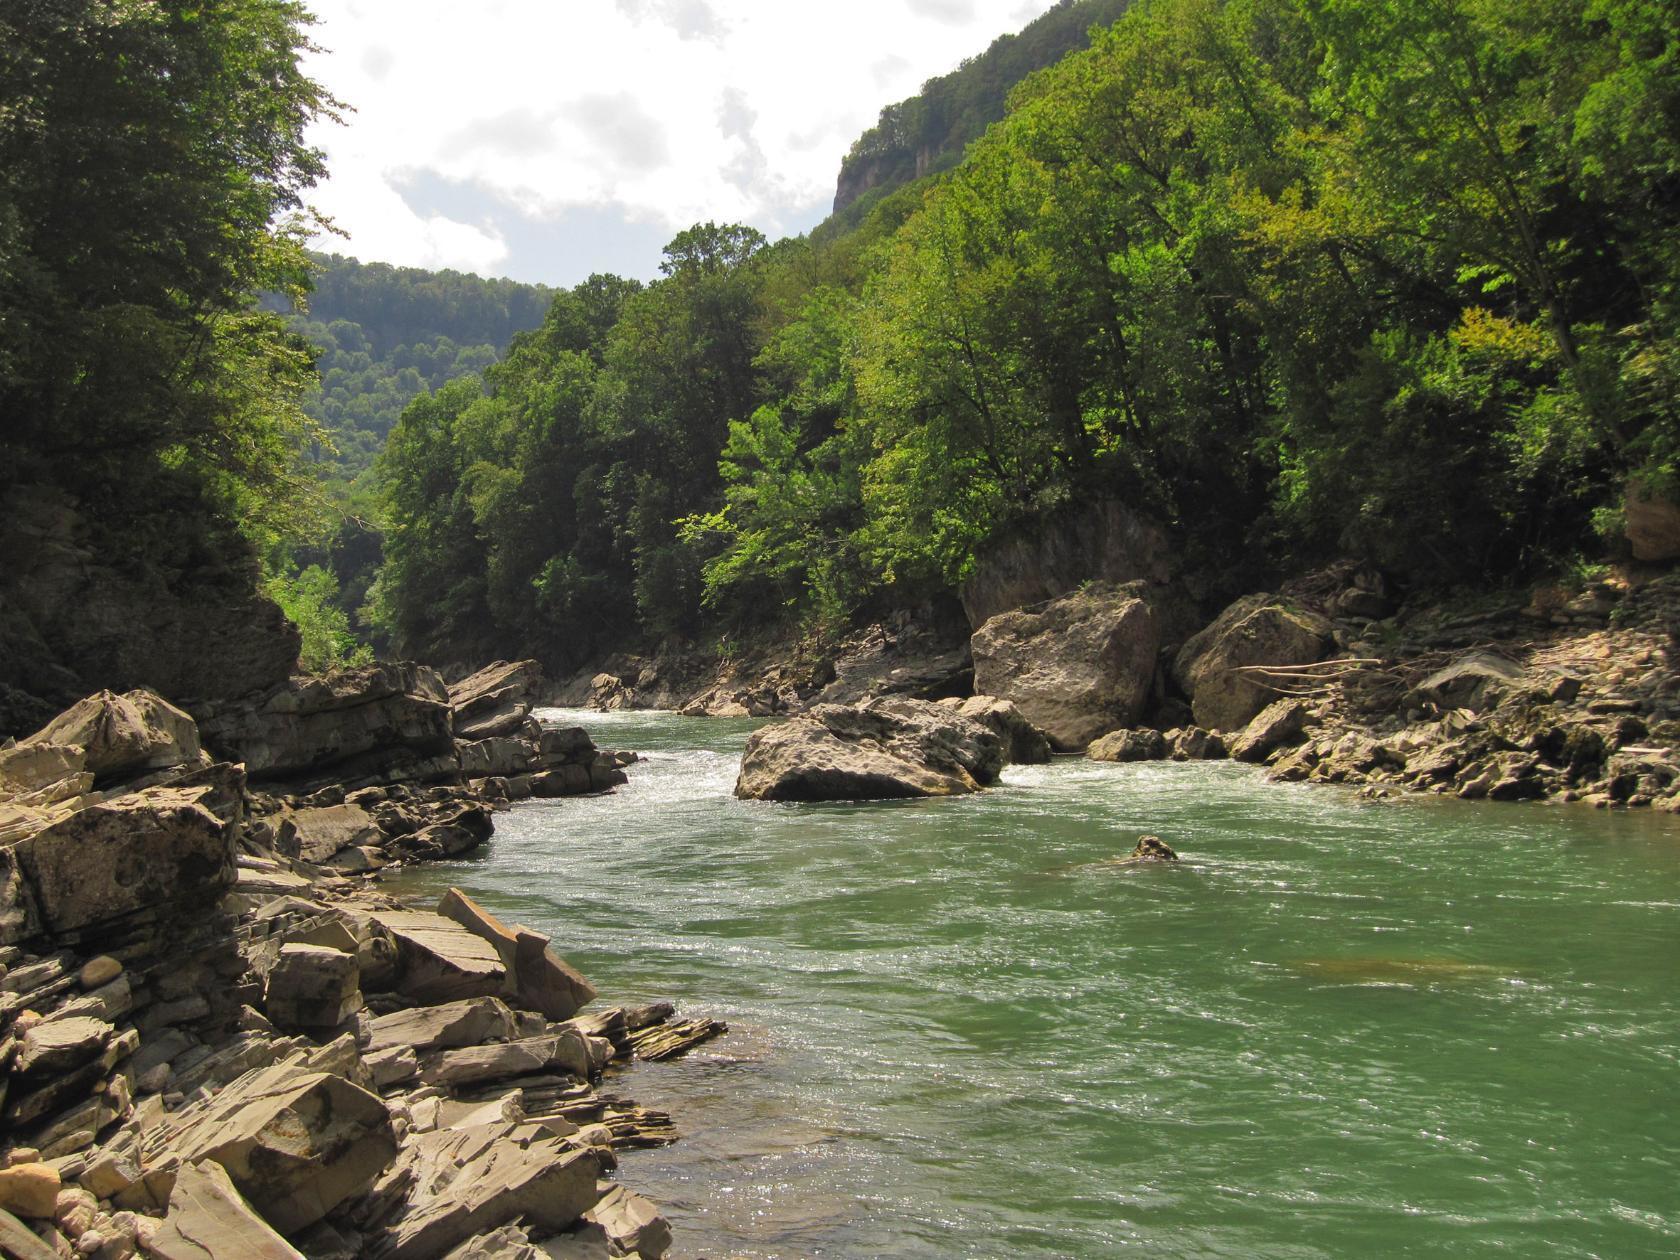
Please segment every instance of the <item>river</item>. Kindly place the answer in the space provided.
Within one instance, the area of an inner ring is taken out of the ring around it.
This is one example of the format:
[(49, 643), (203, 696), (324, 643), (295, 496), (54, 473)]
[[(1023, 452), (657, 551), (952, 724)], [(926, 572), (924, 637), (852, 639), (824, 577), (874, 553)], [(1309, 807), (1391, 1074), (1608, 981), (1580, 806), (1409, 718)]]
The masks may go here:
[[(685, 1136), (676, 1147), (622, 1156), (622, 1178), (663, 1206), (683, 1257), (1289, 1257), (1427, 1256), (1670, 1257), (1680, 1253), (1680, 819), (1559, 807), (1474, 805), (1423, 797), (1369, 804), (1338, 788), (1267, 785), (1254, 769), (1228, 764), (1097, 765), (1076, 759), (1007, 770), (1002, 787), (964, 800), (817, 806), (735, 802), (730, 791), (750, 722), (550, 711), (540, 717), (586, 725), (601, 745), (642, 751), (628, 787), (609, 797), (523, 804), (499, 816), (494, 842), (476, 859), (402, 874), (392, 889), (420, 895), (458, 882), (499, 912), (538, 927), (615, 1003), (674, 997), (683, 1012), (727, 1019), (733, 1031), (681, 1061), (632, 1067), (610, 1090), (672, 1112)], [(1183, 854), (1178, 865), (1113, 866), (1144, 831), (1160, 835)]]

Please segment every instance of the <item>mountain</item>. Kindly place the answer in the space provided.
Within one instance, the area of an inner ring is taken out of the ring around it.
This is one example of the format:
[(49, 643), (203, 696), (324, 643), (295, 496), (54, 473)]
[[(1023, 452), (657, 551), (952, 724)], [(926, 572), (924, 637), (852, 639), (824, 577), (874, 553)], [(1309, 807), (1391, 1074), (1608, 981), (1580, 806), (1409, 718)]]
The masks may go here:
[(918, 95), (883, 108), (877, 124), (856, 141), (841, 165), (833, 211), (839, 215), (868, 193), (878, 190), (883, 194), (908, 182), (956, 166), (968, 144), (1004, 115), (1010, 89), (1033, 72), (1051, 65), (1072, 51), (1088, 46), (1091, 27), (1111, 25), (1127, 11), (1131, 0), (1062, 0), (1018, 33), (999, 36), (984, 53), (965, 61), (956, 71), (929, 80)]

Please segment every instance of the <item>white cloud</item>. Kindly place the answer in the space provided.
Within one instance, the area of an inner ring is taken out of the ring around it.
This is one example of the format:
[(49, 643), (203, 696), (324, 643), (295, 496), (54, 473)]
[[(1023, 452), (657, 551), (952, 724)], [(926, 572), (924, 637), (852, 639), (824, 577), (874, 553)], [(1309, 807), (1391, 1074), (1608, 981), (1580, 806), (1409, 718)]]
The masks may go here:
[[(326, 245), (361, 257), (419, 266), (445, 265), (567, 284), (582, 278), (587, 241), (540, 252), (529, 245), (541, 224), (625, 224), (620, 240), (601, 239), (601, 256), (622, 262), (630, 240), (647, 255), (641, 276), (654, 274), (659, 256), (645, 245), (654, 224), (674, 232), (701, 220), (747, 221), (773, 237), (808, 228), (826, 212), (845, 151), (884, 107), (1049, 7), (1052, 0), (942, 0), (859, 0), (839, 11), (772, 0), (634, 0), (558, 5), (545, 0), (493, 0), (467, 8), (447, 0), (406, 0), (396, 21), (392, 6), (365, 0), (316, 0), (315, 39), (326, 51), (309, 59), (309, 71), (355, 110), (344, 127), (323, 126), (314, 137), (328, 152), (331, 176), (313, 200), (352, 237)], [(412, 194), (418, 172), (428, 187), (473, 188), (483, 209), (440, 212)], [(577, 274), (553, 272), (561, 256)]]

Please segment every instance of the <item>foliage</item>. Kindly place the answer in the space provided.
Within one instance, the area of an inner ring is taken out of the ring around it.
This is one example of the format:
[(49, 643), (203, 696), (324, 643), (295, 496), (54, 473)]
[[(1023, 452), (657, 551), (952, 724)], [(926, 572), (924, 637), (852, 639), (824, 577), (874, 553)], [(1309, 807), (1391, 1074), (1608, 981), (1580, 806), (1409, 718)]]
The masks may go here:
[(702, 224), (671, 242), (661, 280), (643, 289), (603, 278), (557, 297), (546, 321), (475, 385), (449, 385), (409, 405), (383, 458), (394, 548), (380, 585), (388, 625), (411, 651), (537, 650), (571, 663), (627, 637), (724, 638), (771, 620), (834, 625), (873, 603), (920, 599), (961, 585), (992, 537), (1066, 509), (1118, 499), (1169, 528), (1182, 547), (1222, 568), (1252, 569), (1351, 554), (1435, 587), (1483, 585), (1572, 562), (1612, 522), (1629, 477), (1668, 491), (1680, 483), (1680, 29), (1664, 0), (1147, 0), (1079, 39), (1069, 35), (1080, 4), (1051, 11), (1069, 54), (1012, 87), (1007, 114), (979, 133), (1009, 81), (1053, 58), (1009, 43), (886, 116), (850, 160), (935, 170), (934, 176), (862, 199), (808, 238), (769, 245), (747, 228)]
[(296, 573), (271, 576), (265, 583), (266, 592), (301, 633), (299, 665), (306, 672), (318, 674), (338, 668), (369, 663), (372, 658), (371, 650), (357, 643), (350, 629), (348, 617), (336, 604), (338, 585), (332, 574), (316, 564)]

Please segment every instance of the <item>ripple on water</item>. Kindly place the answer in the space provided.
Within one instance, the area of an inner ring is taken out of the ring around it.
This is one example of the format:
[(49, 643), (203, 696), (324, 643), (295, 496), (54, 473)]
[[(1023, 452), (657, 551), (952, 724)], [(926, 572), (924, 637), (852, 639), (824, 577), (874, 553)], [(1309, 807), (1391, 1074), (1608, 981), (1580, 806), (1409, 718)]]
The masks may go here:
[[(488, 858), (402, 876), (415, 890), (465, 881), (492, 906), (547, 930), (608, 995), (628, 1001), (665, 997), (731, 1022), (731, 1034), (681, 1062), (638, 1066), (614, 1088), (675, 1113), (686, 1139), (670, 1150), (625, 1155), (623, 1176), (666, 1206), (686, 1255), (1098, 1258), (1128, 1246), (1150, 1256), (1333, 1257), (1384, 1255), (1670, 1256), (1680, 1250), (1680, 924), (1680, 834), (1669, 820), (1416, 799), (1365, 807), (1338, 790), (1268, 785), (1239, 765), (1106, 766), (1075, 759), (1009, 770), (1000, 789), (966, 800), (818, 808), (733, 801), (737, 755), (754, 723), (689, 720), (663, 715), (554, 713), (589, 728), (599, 743), (645, 752), (616, 797), (524, 805), (502, 815)], [(1160, 834), (1184, 856), (1176, 867), (1104, 868), (1145, 832)]]

